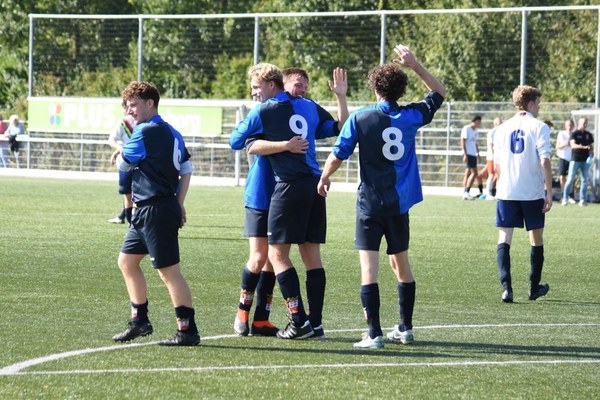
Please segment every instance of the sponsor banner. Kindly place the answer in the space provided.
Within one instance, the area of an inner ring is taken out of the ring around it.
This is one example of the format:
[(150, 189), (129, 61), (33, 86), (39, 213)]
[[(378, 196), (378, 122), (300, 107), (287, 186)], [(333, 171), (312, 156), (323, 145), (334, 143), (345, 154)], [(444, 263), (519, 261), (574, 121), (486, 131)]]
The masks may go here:
[[(120, 98), (88, 98), (66, 97), (32, 97), (28, 99), (29, 104), (28, 113), (28, 132), (84, 133), (102, 133), (111, 134), (124, 116)], [(219, 106), (209, 106), (206, 101), (188, 100), (160, 99), (159, 112), (162, 118), (178, 130), (185, 136), (216, 136), (222, 134), (223, 107)]]

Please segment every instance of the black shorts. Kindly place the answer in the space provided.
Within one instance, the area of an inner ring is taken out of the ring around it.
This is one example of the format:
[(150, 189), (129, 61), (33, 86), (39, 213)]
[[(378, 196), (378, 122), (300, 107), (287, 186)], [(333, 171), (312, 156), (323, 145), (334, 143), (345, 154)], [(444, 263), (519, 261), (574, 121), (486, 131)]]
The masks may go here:
[(545, 215), (542, 211), (544, 206), (544, 199), (539, 199), (530, 201), (504, 200), (498, 200), (496, 210), (496, 227), (513, 228), (521, 228), (525, 225), (527, 231), (544, 228), (545, 224)]
[(132, 193), (132, 182), (133, 170), (129, 170), (131, 171), (119, 171), (119, 186), (118, 193), (123, 195)]
[(326, 233), (326, 211), (325, 198), (319, 195), (316, 189), (319, 178), (315, 177), (309, 177), (287, 182), (277, 182), (271, 200), (268, 221), (268, 238), (269, 244), (301, 244), (306, 242), (317, 243), (325, 243)]
[(244, 236), (249, 237), (267, 237), (268, 217), (269, 211), (246, 207), (245, 220)]
[(477, 168), (477, 156), (467, 155), (467, 159), (466, 166), (468, 168)]
[(562, 176), (568, 176), (569, 166), (570, 162), (564, 159), (560, 158), (559, 159), (559, 175)]
[(127, 254), (149, 254), (153, 267), (157, 269), (174, 265), (179, 263), (180, 259), (178, 240), (178, 234), (182, 217), (181, 208), (175, 196), (163, 198), (140, 207), (134, 207), (130, 227), (125, 236), (121, 252)]
[(386, 253), (389, 255), (400, 253), (408, 250), (410, 237), (409, 218), (408, 212), (400, 215), (384, 216), (376, 216), (372, 217), (361, 213), (357, 210), (356, 222), (355, 243), (355, 247), (359, 250), (379, 251), (382, 237), (385, 236), (388, 247)]

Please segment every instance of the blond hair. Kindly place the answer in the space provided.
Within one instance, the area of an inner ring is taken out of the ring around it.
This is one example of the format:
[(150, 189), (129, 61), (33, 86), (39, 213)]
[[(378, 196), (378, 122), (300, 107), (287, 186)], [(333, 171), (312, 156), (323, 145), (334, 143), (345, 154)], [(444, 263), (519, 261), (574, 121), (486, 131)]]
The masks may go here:
[(283, 90), (283, 75), (281, 70), (276, 66), (272, 64), (266, 63), (259, 63), (249, 68), (248, 72), (248, 76), (250, 79), (255, 78), (262, 82), (274, 82), (279, 89)]

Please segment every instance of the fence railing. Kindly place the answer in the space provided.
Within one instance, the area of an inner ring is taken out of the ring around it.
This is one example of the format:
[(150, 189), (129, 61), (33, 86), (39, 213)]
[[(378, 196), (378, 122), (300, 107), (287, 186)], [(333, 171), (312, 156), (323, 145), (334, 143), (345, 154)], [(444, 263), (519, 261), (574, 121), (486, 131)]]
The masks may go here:
[[(507, 103), (445, 103), (430, 124), (420, 130), (417, 137), (417, 151), (422, 181), (424, 186), (451, 187), (460, 187), (465, 169), (460, 144), (460, 129), (469, 122), (474, 115), (481, 115), (483, 119), (480, 130), (479, 145), (482, 165), (485, 161), (486, 133), (492, 126), (494, 117), (510, 118), (514, 113), (514, 107)], [(34, 132), (19, 138), (22, 143), (20, 162), (21, 168), (79, 171), (84, 172), (108, 172), (116, 170), (110, 163), (111, 148), (108, 144), (108, 134), (77, 134)], [(185, 135), (187, 146), (192, 156), (196, 176), (215, 178), (233, 178), (237, 184), (241, 184), (248, 171), (247, 156), (244, 151), (235, 152), (230, 149), (228, 142), (229, 135), (209, 137)], [(554, 121), (553, 142), (557, 131), (562, 129), (563, 121), (571, 117), (572, 110), (590, 108), (590, 104), (542, 104), (545, 119)], [(338, 173), (333, 176), (332, 181), (351, 183), (359, 182), (358, 150), (344, 164)], [(246, 102), (241, 101), (236, 107), (232, 101), (223, 110), (223, 132), (231, 132), (241, 115), (245, 115)], [(317, 143), (317, 151), (318, 161), (323, 165), (336, 138), (331, 138)], [(591, 132), (597, 132), (598, 120), (591, 114), (589, 128)], [(594, 184), (599, 184), (596, 170)], [(177, 121), (170, 121), (174, 125), (177, 129)], [(331, 110), (333, 106), (324, 107)]]

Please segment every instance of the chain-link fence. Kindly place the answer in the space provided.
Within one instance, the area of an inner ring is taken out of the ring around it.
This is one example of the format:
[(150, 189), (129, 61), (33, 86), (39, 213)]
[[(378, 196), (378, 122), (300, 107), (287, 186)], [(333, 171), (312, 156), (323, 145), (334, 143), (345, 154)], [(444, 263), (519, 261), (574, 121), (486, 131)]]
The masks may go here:
[[(105, 97), (117, 97), (130, 80), (143, 79), (156, 83), (165, 99), (249, 99), (246, 69), (258, 61), (269, 61), (282, 67), (301, 66), (307, 70), (311, 78), (310, 96), (329, 106), (332, 98), (327, 82), (334, 67), (343, 66), (349, 73), (349, 98), (355, 107), (373, 101), (372, 94), (366, 87), (365, 78), (370, 68), (391, 58), (394, 45), (400, 42), (409, 44), (418, 57), (446, 86), (449, 96), (432, 123), (421, 131), (417, 146), (423, 183), (429, 186), (460, 186), (464, 169), (460, 147), (460, 130), (475, 115), (483, 115), (480, 149), (485, 149), (485, 133), (496, 116), (508, 118), (514, 111), (509, 95), (518, 84), (530, 84), (540, 87), (544, 93), (540, 118), (553, 121), (558, 131), (573, 109), (592, 108), (598, 103), (598, 31), (600, 6), (534, 7), (452, 10), (412, 10), (314, 13), (198, 15), (30, 15), (30, 97), (49, 96), (87, 96), (91, 93), (100, 93)], [(21, 164), (32, 168), (95, 171), (111, 170), (106, 135), (76, 133), (66, 134), (31, 131)], [(248, 166), (228, 148), (228, 134), (236, 123), (237, 107), (224, 107), (221, 136), (186, 136), (198, 176), (244, 178)], [(334, 178), (354, 183), (358, 180), (358, 164), (355, 156), (345, 163), (345, 172)], [(419, 80), (412, 78), (405, 97), (406, 101), (420, 100), (424, 91)], [(324, 161), (329, 150), (330, 141), (319, 145), (319, 160)], [(596, 133), (596, 121), (591, 119), (589, 129)]]

